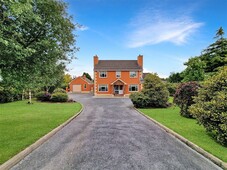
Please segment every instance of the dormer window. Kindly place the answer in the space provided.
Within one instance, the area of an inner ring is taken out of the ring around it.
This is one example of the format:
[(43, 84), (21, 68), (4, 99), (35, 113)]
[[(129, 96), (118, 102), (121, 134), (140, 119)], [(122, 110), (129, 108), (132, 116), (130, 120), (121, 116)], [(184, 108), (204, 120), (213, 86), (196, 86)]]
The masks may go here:
[(107, 76), (107, 72), (106, 71), (103, 71), (99, 72), (99, 77), (102, 78), (106, 78)]
[(135, 71), (131, 71), (130, 74), (130, 78), (133, 78), (137, 77), (137, 72)]

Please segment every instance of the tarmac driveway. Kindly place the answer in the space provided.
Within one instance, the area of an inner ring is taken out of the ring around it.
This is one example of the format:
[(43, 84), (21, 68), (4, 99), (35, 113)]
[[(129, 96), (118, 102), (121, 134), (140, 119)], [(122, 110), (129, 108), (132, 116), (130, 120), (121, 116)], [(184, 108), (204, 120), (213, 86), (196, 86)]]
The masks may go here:
[(108, 99), (100, 98), (92, 98), (92, 96), (87, 94), (71, 94), (71, 97), (84, 104), (84, 111), (75, 119), (50, 139), (34, 151), (12, 169), (19, 169), (24, 170), (29, 169), (44, 169), (48, 170), (67, 169), (67, 170), (74, 169), (112, 169), (116, 170), (129, 169), (156, 169), (160, 170), (165, 169), (204, 169), (208, 170), (221, 169), (213, 163), (191, 149), (181, 142), (174, 138), (147, 119), (139, 114), (132, 108), (132, 104), (129, 99), (117, 98)]

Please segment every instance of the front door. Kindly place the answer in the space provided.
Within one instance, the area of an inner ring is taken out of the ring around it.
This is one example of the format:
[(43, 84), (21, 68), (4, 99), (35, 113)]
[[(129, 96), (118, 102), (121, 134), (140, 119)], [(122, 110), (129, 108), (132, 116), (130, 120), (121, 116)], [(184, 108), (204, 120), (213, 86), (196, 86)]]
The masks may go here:
[(117, 94), (123, 94), (123, 85), (114, 85), (114, 93)]

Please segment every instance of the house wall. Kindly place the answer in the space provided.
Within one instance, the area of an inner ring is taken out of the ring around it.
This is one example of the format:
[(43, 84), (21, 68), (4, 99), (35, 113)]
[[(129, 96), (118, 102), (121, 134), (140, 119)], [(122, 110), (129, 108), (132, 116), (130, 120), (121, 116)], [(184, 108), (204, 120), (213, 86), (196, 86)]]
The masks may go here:
[[(88, 92), (93, 91), (93, 89), (94, 85), (92, 84), (90, 84), (81, 77), (77, 77), (77, 78), (71, 81), (69, 85), (69, 91), (72, 92), (73, 90), (73, 85), (81, 85), (81, 92)], [(86, 83), (86, 88), (84, 88), (84, 86)]]
[[(112, 95), (114, 93), (113, 89), (113, 85), (110, 84), (112, 83), (118, 79), (120, 78), (116, 78), (116, 71), (108, 71), (107, 73), (107, 77), (105, 78), (100, 78), (99, 76), (99, 72), (95, 71), (94, 74), (94, 81), (95, 79), (94, 85), (94, 94), (97, 95)], [(140, 83), (140, 78), (142, 77), (142, 73), (141, 71), (137, 71), (137, 77), (133, 78), (130, 78), (130, 72), (128, 71), (121, 71), (121, 75), (120, 79), (126, 83), (126, 85), (124, 87), (124, 94), (127, 95), (128, 95), (132, 92), (129, 92), (129, 85), (135, 84), (138, 85), (138, 91), (141, 91), (142, 87)], [(108, 85), (108, 91), (106, 92), (99, 92), (98, 89), (98, 85)]]

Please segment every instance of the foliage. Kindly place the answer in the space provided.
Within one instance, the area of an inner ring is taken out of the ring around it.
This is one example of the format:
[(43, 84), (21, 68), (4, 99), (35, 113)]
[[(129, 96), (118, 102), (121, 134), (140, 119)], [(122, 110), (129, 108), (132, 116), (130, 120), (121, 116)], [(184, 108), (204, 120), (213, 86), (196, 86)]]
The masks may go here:
[(62, 86), (64, 88), (68, 87), (68, 85), (72, 80), (72, 78), (70, 74), (64, 74), (64, 80)]
[(183, 80), (183, 76), (182, 73), (177, 73), (171, 72), (169, 77), (168, 80), (167, 78), (168, 82), (173, 83), (178, 83), (182, 81)]
[(66, 93), (66, 90), (65, 90), (61, 88), (57, 88), (52, 92), (55, 93), (59, 93), (57, 92), (62, 93)]
[(197, 124), (195, 119), (189, 119), (182, 116), (181, 117), (179, 113), (181, 108), (177, 107), (173, 107), (175, 106), (167, 108), (144, 109), (140, 109), (141, 112), (154, 119), (163, 125), (171, 129), (172, 130), (198, 146), (202, 148), (206, 151), (217, 157), (225, 162), (227, 162), (227, 156), (226, 152), (227, 148), (223, 146), (218, 143), (208, 135), (203, 127)]
[(142, 93), (149, 98), (148, 105), (148, 107), (167, 107), (168, 105), (169, 92), (168, 91), (165, 84), (162, 81), (157, 75), (158, 74), (149, 74), (145, 77), (144, 82), (144, 87), (142, 91)]
[(175, 93), (178, 86), (178, 83), (167, 83), (166, 85), (169, 92), (170, 96), (174, 96)]
[(68, 100), (68, 95), (66, 93), (56, 92), (57, 93), (53, 93), (51, 99), (52, 102), (67, 102)]
[(167, 107), (168, 105), (168, 98), (169, 94), (167, 89), (165, 85), (162, 81), (157, 75), (158, 74), (149, 74), (151, 73), (147, 74), (144, 80), (144, 86), (142, 92), (134, 93), (131, 94), (130, 97), (135, 107), (143, 108), (144, 107), (159, 107), (157, 108), (163, 107)]
[(143, 108), (148, 106), (149, 99), (147, 95), (146, 97), (143, 93), (139, 92), (134, 92), (136, 93), (131, 93), (130, 96), (129, 96), (134, 106), (138, 108)]
[(36, 99), (39, 101), (50, 101), (51, 95), (50, 93), (42, 91), (43, 92), (38, 92), (36, 95)]
[(91, 80), (92, 82), (92, 79), (89, 73), (84, 72), (82, 76), (84, 76), (85, 75), (87, 79)]
[(182, 74), (184, 78), (183, 78), (182, 82), (197, 81), (203, 81), (205, 77), (205, 72), (204, 70), (205, 66), (205, 62), (200, 59), (202, 58), (198, 57), (192, 57), (194, 58), (190, 58), (186, 63), (183, 64), (187, 66), (187, 67), (183, 72)]
[(1, 104), (0, 109), (0, 165), (12, 157), (32, 144), (40, 138), (64, 122), (77, 113), (78, 113), (81, 108), (81, 104), (77, 103), (45, 103), (33, 101), (34, 105), (25, 105), (26, 101), (19, 101), (3, 104)]
[(0, 103), (4, 103), (11, 102), (19, 100), (21, 100), (21, 94), (17, 92), (14, 88), (6, 87), (4, 87), (0, 86)]
[(192, 116), (190, 112), (188, 111), (189, 105), (190, 107), (193, 103), (194, 105), (193, 97), (197, 96), (198, 92), (197, 91), (199, 87), (199, 84), (196, 82), (188, 82), (186, 83), (181, 83), (177, 89), (175, 94), (174, 97), (174, 103), (176, 103), (180, 108), (180, 114), (185, 117), (192, 118)]
[(65, 68), (65, 64), (71, 60), (76, 49), (74, 46), (75, 41), (73, 33), (74, 28), (78, 26), (72, 23), (72, 19), (66, 12), (67, 5), (63, 1), (57, 0), (52, 0), (44, 1), (46, 0), (32, 1), (16, 1), (2, 0), (0, 3), (0, 57), (1, 58), (0, 62), (1, 74), (4, 83), (11, 87), (13, 83), (14, 88), (22, 90), (23, 89), (29, 89), (46, 86), (53, 86), (59, 79), (59, 75)]
[(222, 67), (227, 65), (227, 38), (223, 38), (224, 32), (222, 28), (222, 26), (218, 31), (217, 29), (216, 37), (214, 38), (218, 38), (215, 42), (208, 46), (202, 53), (201, 58), (206, 64), (205, 71), (206, 73), (213, 72), (217, 72), (217, 68)]
[(195, 97), (194, 102), (196, 103), (191, 106), (189, 111), (191, 112), (191, 113), (198, 121), (201, 124), (205, 127), (207, 131), (213, 133), (216, 140), (223, 145), (227, 146), (227, 67), (224, 67), (223, 69), (218, 72), (218, 74), (212, 77), (206, 81), (204, 83), (198, 92), (198, 97)]

